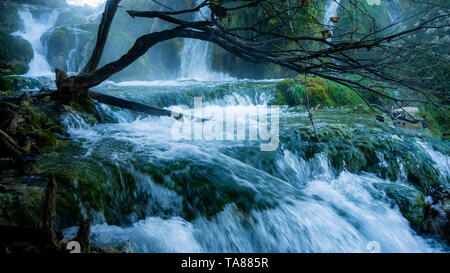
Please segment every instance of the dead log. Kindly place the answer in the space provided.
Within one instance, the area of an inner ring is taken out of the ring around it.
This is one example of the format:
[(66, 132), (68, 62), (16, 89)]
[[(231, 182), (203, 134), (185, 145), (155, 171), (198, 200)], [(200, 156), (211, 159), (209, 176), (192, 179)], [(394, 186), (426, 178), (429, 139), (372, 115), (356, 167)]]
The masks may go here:
[(22, 154), (25, 152), (17, 143), (17, 142), (6, 133), (2, 130), (0, 128), (0, 142), (4, 148), (9, 152), (7, 153), (17, 156)]
[(169, 110), (161, 108), (140, 103), (131, 101), (125, 99), (112, 96), (93, 91), (89, 91), (88, 93), (90, 97), (102, 103), (139, 112), (140, 112), (155, 116), (166, 116), (178, 118), (182, 118), (183, 114), (179, 113)]
[(55, 94), (55, 91), (48, 91), (50, 92), (44, 91), (40, 91), (38, 92), (30, 92), (24, 93), (20, 95), (14, 96), (0, 96), (0, 102), (4, 103), (11, 102), (18, 102), (31, 98), (40, 98), (48, 96), (51, 96)]
[(56, 195), (57, 185), (54, 175), (47, 185), (44, 205), (43, 224), (42, 231), (45, 237), (44, 247), (49, 250), (58, 250), (58, 240), (54, 228), (54, 224), (56, 212)]
[(82, 253), (90, 253), (90, 235), (91, 221), (83, 218), (80, 223), (76, 238), (73, 239), (73, 241), (76, 241), (80, 243)]

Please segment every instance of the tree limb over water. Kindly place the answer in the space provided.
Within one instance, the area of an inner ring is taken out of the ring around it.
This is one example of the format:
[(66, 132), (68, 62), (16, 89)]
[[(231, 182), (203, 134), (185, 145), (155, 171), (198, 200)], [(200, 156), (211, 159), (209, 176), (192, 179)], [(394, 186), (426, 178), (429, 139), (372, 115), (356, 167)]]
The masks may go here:
[[(344, 14), (345, 18), (335, 17), (323, 19), (322, 15), (325, 1), (291, 0), (282, 1), (260, 0), (206, 0), (191, 8), (182, 10), (156, 11), (125, 11), (131, 16), (165, 21), (174, 25), (172, 29), (147, 34), (137, 39), (131, 49), (117, 60), (97, 68), (105, 45), (113, 18), (118, 9), (120, 0), (108, 0), (99, 26), (97, 42), (91, 58), (85, 68), (77, 75), (69, 77), (65, 76), (57, 83), (58, 91), (64, 93), (63, 100), (72, 99), (76, 97), (68, 94), (76, 93), (86, 95), (88, 89), (98, 85), (114, 74), (129, 66), (156, 44), (175, 38), (186, 38), (197, 39), (214, 43), (231, 53), (248, 61), (267, 64), (272, 63), (302, 74), (309, 74), (331, 80), (349, 87), (357, 93), (368, 92), (374, 96), (383, 97), (400, 106), (415, 102), (431, 105), (448, 112), (448, 86), (445, 81), (431, 80), (437, 78), (433, 67), (438, 66), (445, 70), (449, 68), (448, 43), (444, 41), (430, 41), (419, 38), (432, 33), (438, 33), (450, 27), (450, 9), (442, 9), (449, 4), (441, 0), (419, 2), (404, 0), (414, 7), (421, 7), (413, 12), (404, 15), (397, 21), (381, 24), (371, 15), (363, 1), (347, 1), (346, 5), (340, 5), (340, 14)], [(184, 19), (187, 15), (199, 12), (204, 15), (201, 20), (193, 21)], [(380, 90), (379, 86), (396, 91), (401, 90), (405, 95), (401, 96)]]

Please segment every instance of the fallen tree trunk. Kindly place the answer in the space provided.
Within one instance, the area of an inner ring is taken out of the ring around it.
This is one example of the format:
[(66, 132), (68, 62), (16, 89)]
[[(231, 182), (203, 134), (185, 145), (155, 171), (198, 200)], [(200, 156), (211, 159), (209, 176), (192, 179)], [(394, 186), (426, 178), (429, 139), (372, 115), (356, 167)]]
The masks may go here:
[(50, 91), (46, 92), (38, 91), (40, 92), (25, 93), (15, 96), (0, 96), (0, 102), (4, 102), (17, 101), (25, 100), (31, 98), (40, 98), (48, 96), (51, 96), (55, 94), (55, 91)]
[(180, 113), (169, 110), (161, 108), (140, 103), (131, 101), (125, 99), (112, 96), (92, 91), (88, 91), (88, 95), (99, 102), (110, 105), (135, 111), (144, 113), (155, 116), (164, 116), (173, 117), (178, 119), (184, 116)]
[(45, 247), (49, 250), (58, 250), (58, 240), (54, 229), (54, 225), (56, 213), (56, 196), (57, 186), (56, 181), (54, 175), (47, 185), (44, 205), (43, 222), (42, 232), (44, 233), (45, 239)]
[(15, 156), (23, 154), (25, 152), (18, 144), (14, 139), (10, 137), (7, 133), (0, 129), (0, 146), (1, 146), (11, 155), (15, 155)]

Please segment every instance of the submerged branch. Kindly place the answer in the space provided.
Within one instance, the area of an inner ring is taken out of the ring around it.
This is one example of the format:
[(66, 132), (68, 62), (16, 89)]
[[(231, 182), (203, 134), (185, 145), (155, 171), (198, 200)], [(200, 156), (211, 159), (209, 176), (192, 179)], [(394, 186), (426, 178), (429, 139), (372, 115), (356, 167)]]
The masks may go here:
[(182, 114), (172, 111), (165, 109), (136, 102), (100, 93), (99, 92), (89, 91), (88, 93), (90, 97), (102, 103), (122, 108), (128, 109), (134, 111), (140, 112), (155, 116), (182, 117)]

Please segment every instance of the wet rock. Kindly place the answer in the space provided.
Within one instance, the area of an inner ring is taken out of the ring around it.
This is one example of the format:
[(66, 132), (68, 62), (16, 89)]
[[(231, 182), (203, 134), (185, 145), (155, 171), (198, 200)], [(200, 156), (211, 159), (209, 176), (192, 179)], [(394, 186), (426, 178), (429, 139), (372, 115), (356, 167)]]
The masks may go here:
[(427, 203), (423, 194), (417, 190), (413, 188), (404, 185), (388, 183), (376, 183), (372, 186), (380, 190), (383, 190), (388, 198), (392, 205), (396, 205), (399, 207), (400, 211), (405, 218), (410, 222), (411, 226), (415, 229), (419, 229), (423, 223), (424, 219), (425, 210)]
[(425, 220), (422, 226), (421, 231), (425, 233), (441, 235), (445, 240), (450, 241), (450, 224), (449, 220), (450, 214), (450, 188), (435, 191), (431, 196), (433, 200), (427, 207), (425, 215)]
[(0, 4), (0, 18), (2, 18), (0, 25), (0, 75), (25, 74), (28, 69), (28, 64), (33, 57), (33, 50), (31, 44), (27, 41), (21, 38), (11, 34), (22, 29), (22, 24), (18, 14), (19, 4), (1, 1)]
[(72, 50), (72, 46), (74, 43), (74, 36), (71, 32), (67, 27), (59, 27), (44, 34), (42, 40), (46, 43), (48, 48), (47, 53), (47, 60), (51, 66), (59, 68), (68, 69), (66, 66), (66, 61), (70, 51)]
[(44, 193), (44, 189), (42, 187), (26, 185), (26, 183), (22, 183), (25, 179), (18, 181), (14, 178), (5, 178), (0, 181), (0, 225), (18, 225), (25, 227), (35, 228), (39, 226), (42, 218), (42, 207)]
[(14, 91), (28, 90), (39, 89), (43, 87), (42, 83), (39, 80), (32, 78), (21, 76), (3, 76), (5, 77), (0, 77), (0, 90), (5, 91), (11, 90)]

